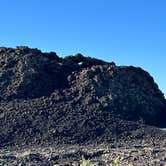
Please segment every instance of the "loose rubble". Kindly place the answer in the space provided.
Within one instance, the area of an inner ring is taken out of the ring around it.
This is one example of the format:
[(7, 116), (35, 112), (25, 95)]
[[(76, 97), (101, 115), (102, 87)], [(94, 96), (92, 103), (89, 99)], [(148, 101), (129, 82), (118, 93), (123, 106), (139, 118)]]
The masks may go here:
[[(166, 128), (166, 101), (163, 94), (158, 87), (149, 73), (138, 67), (128, 66), (118, 66), (113, 62), (107, 62), (89, 57), (85, 57), (79, 53), (73, 56), (68, 56), (64, 58), (59, 57), (55, 52), (44, 53), (37, 49), (32, 49), (24, 46), (20, 46), (16, 48), (10, 48), (0, 47), (0, 140), (0, 145), (3, 150), (6, 147), (45, 146), (73, 145), (98, 144), (104, 143), (109, 144), (116, 142), (127, 142), (131, 140), (146, 140), (151, 139), (155, 141), (165, 141), (166, 132), (155, 127)], [(45, 162), (46, 159), (41, 156), (38, 153), (32, 154), (25, 160), (30, 160), (29, 157), (39, 161)], [(14, 162), (20, 160), (20, 157), (14, 155), (12, 158), (3, 156), (1, 160), (6, 162), (10, 160)]]

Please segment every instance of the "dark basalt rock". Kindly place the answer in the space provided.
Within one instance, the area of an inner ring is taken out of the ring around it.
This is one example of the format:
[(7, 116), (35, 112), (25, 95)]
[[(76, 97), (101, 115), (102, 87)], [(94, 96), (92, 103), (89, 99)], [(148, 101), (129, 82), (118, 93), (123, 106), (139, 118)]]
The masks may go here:
[(93, 141), (99, 142), (104, 141), (108, 142), (113, 140), (115, 135), (120, 136), (127, 132), (130, 132), (140, 128), (143, 124), (162, 126), (166, 125), (165, 116), (166, 118), (166, 102), (164, 96), (151, 76), (143, 69), (130, 66), (116, 66), (114, 62), (109, 63), (94, 58), (86, 57), (80, 54), (63, 58), (58, 57), (55, 52), (47, 53), (43, 53), (39, 50), (21, 46), (15, 49), (2, 47), (0, 49), (0, 139), (0, 145), (30, 144), (34, 143), (38, 144), (47, 143), (81, 143)]

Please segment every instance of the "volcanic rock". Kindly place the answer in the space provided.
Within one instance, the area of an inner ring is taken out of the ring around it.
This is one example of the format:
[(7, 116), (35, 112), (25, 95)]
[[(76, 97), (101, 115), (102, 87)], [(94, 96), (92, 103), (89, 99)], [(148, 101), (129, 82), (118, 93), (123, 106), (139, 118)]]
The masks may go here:
[(74, 56), (68, 56), (64, 58), (59, 58), (55, 52), (44, 53), (37, 49), (31, 49), (25, 46), (21, 46), (16, 48), (9, 48), (1, 47), (0, 50), (0, 137), (0, 146), (11, 145), (46, 144), (68, 144), (91, 142), (110, 142), (116, 138), (130, 136), (134, 131), (139, 130), (143, 126), (149, 125), (160, 126), (166, 126), (166, 101), (163, 94), (158, 87), (149, 73), (140, 68), (131, 66), (118, 66), (113, 62), (107, 62), (89, 57), (85, 57), (79, 53)]

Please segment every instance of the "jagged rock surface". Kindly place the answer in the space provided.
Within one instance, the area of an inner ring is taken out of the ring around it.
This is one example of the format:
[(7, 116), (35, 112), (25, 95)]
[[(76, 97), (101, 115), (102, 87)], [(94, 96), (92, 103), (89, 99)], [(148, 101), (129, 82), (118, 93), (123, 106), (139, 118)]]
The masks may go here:
[(39, 144), (52, 143), (81, 143), (94, 141), (99, 142), (108, 141), (112, 141), (115, 137), (120, 136), (125, 138), (130, 137), (133, 131), (138, 130), (146, 124), (153, 125), (162, 126), (166, 125), (165, 119), (166, 115), (166, 102), (164, 96), (151, 76), (145, 71), (140, 68), (129, 66), (116, 66), (114, 62), (109, 63), (89, 57), (85, 57), (80, 54), (63, 58), (58, 57), (55, 52), (47, 53), (43, 53), (37, 49), (31, 49), (27, 47), (7, 48), (0, 48), (0, 139), (0, 145), (32, 144), (33, 143)]

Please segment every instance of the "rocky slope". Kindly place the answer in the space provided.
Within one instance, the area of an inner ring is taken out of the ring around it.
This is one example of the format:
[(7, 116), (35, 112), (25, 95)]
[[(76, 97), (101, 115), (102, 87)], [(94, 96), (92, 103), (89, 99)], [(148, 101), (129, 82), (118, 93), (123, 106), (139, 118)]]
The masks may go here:
[[(151, 138), (157, 138), (160, 132), (157, 129), (152, 132), (142, 132), (149, 125), (162, 127), (166, 126), (166, 100), (151, 76), (147, 72), (142, 69), (131, 66), (118, 66), (113, 62), (108, 62), (84, 56), (80, 54), (63, 58), (58, 57), (55, 52), (44, 53), (37, 49), (31, 49), (27, 47), (8, 48), (2, 47), (0, 49), (0, 140), (1, 147), (12, 145), (57, 144), (93, 143), (110, 142), (121, 140)], [(163, 138), (166, 138), (162, 131)]]

